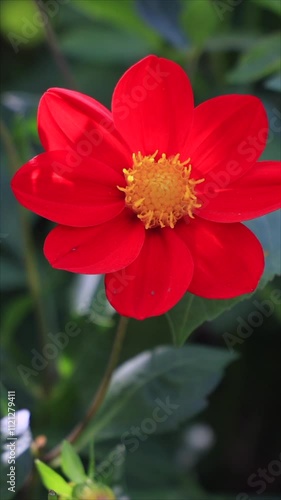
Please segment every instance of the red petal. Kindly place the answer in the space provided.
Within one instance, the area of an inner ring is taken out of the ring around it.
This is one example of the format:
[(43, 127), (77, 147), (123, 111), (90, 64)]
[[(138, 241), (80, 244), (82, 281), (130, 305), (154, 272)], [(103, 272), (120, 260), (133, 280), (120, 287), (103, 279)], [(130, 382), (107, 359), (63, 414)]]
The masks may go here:
[(187, 76), (181, 67), (172, 61), (154, 56), (148, 56), (130, 68), (123, 76), (118, 83), (113, 94), (112, 107), (113, 116), (116, 127), (130, 146), (133, 152), (141, 151), (142, 154), (151, 154), (158, 150), (169, 155), (180, 153), (188, 137), (192, 122), (193, 104), (193, 97), (192, 88)]
[(110, 221), (94, 227), (82, 228), (73, 228), (65, 226), (58, 226), (53, 230), (49, 234), (45, 241), (44, 252), (46, 257), (54, 268), (61, 269), (77, 273), (90, 274), (99, 274), (116, 271), (131, 263), (138, 255), (142, 247), (145, 235), (145, 230), (143, 225), (135, 216), (131, 216), (130, 212), (124, 211), (121, 215)]
[(187, 244), (194, 261), (194, 275), (188, 290), (197, 295), (212, 299), (226, 299), (253, 292), (257, 286), (264, 269), (264, 254), (260, 242), (249, 229), (239, 223), (229, 224), (222, 224), (201, 220), (197, 218), (188, 224), (178, 223), (176, 227), (177, 232)]
[(64, 89), (52, 88), (45, 93), (40, 101), (38, 113), (38, 126), (40, 138), (43, 146), (46, 150), (72, 150), (75, 158), (82, 160), (92, 157), (106, 163), (119, 170), (131, 164), (131, 154), (127, 147), (114, 127), (111, 112), (101, 104), (95, 100), (81, 93)]
[(23, 206), (44, 217), (60, 224), (83, 227), (98, 224), (111, 219), (121, 212), (124, 208), (124, 195), (117, 189), (117, 185), (124, 185), (124, 177), (108, 166), (99, 162), (88, 159), (80, 164), (76, 165), (71, 162), (71, 155), (65, 151), (54, 151), (39, 155), (31, 160), (18, 170), (12, 181), (12, 188), (17, 199)]
[(107, 297), (114, 308), (121, 314), (138, 319), (142, 319), (162, 314), (174, 306), (181, 298), (185, 292), (192, 277), (193, 269), (193, 263), (187, 247), (172, 229), (150, 230), (146, 231), (145, 243), (138, 258), (126, 268), (116, 273), (107, 275), (105, 281)]
[(265, 148), (268, 134), (268, 122), (266, 112), (261, 101), (256, 97), (248, 95), (226, 95), (211, 99), (195, 108), (193, 126), (186, 146), (187, 156), (191, 156), (191, 162), (195, 170), (211, 182), (213, 173), (230, 172), (231, 176), (237, 178), (247, 171), (259, 157)]
[(255, 164), (242, 178), (230, 184), (226, 179), (220, 178), (212, 194), (208, 196), (204, 196), (204, 203), (202, 208), (198, 211), (198, 215), (209, 220), (220, 222), (237, 222), (254, 218), (264, 215), (281, 207), (281, 162), (266, 161)]

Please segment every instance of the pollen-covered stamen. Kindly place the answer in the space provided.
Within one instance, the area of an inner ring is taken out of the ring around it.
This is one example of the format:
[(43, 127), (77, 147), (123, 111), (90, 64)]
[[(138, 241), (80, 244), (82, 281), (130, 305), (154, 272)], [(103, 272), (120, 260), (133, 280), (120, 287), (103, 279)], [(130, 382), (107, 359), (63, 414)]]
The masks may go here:
[(162, 154), (161, 159), (155, 160), (158, 150), (152, 155), (144, 156), (139, 152), (133, 155), (133, 164), (132, 168), (123, 170), (127, 183), (126, 188), (118, 187), (119, 190), (125, 193), (125, 201), (128, 207), (133, 210), (144, 224), (146, 229), (160, 226), (161, 228), (168, 227), (173, 228), (178, 220), (183, 216), (187, 215), (193, 218), (193, 212), (196, 208), (200, 208), (201, 204), (197, 199), (195, 191), (195, 186), (205, 180), (203, 179), (197, 180), (190, 178), (192, 168), (189, 159), (180, 163), (180, 154), (167, 158), (166, 154)]

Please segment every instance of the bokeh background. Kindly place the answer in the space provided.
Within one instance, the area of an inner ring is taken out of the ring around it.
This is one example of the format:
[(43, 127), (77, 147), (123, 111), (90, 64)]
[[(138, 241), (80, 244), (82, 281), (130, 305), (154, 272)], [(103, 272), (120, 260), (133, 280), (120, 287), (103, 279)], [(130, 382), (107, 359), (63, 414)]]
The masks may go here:
[[(7, 414), (7, 390), (15, 390), (17, 410), (26, 409), (30, 412), (30, 435), (18, 461), (18, 487), (17, 500), (40, 500), (48, 496), (32, 466), (30, 443), (34, 438), (33, 453), (38, 454), (46, 436), (48, 449), (60, 442), (84, 414), (103, 373), (112, 344), (116, 320), (112, 310), (105, 303), (97, 315), (93, 304), (102, 287), (101, 279), (80, 277), (50, 268), (42, 254), (42, 244), (53, 224), (19, 208), (9, 188), (12, 174), (23, 163), (42, 150), (37, 133), (36, 114), (39, 97), (51, 86), (77, 89), (110, 106), (112, 92), (118, 79), (131, 64), (152, 53), (173, 59), (183, 66), (192, 81), (197, 104), (216, 95), (231, 93), (251, 93), (261, 98), (267, 110), (270, 123), (270, 140), (263, 159), (280, 159), (281, 106), (280, 27), (281, 2), (277, 0), (49, 0), (40, 3), (45, 9), (45, 17), (38, 16), (38, 5), (31, 0), (1, 0), (1, 186), (2, 190), (0, 243), (1, 259), (1, 360), (2, 364), (1, 403), (2, 417)], [(135, 500), (227, 499), (231, 500), (278, 499), (281, 474), (280, 439), (280, 279), (280, 229), (278, 216), (274, 216), (260, 222), (254, 227), (264, 243), (269, 260), (265, 283), (254, 296), (245, 299), (221, 314), (212, 314), (203, 301), (195, 307), (203, 319), (186, 342), (187, 348), (190, 344), (219, 347), (238, 355), (218, 377), (216, 388), (209, 394), (205, 406), (191, 418), (187, 418), (169, 432), (152, 434), (129, 455), (118, 472), (123, 497)], [(120, 363), (158, 345), (170, 345), (173, 341), (167, 316), (142, 322), (131, 321)], [(42, 368), (35, 371), (31, 364), (34, 353), (41, 353), (46, 341), (46, 332), (60, 333), (71, 320), (81, 331)], [(96, 441), (96, 461), (101, 461), (120, 441), (117, 418), (116, 431)], [(258, 478), (260, 468), (268, 470), (274, 460), (275, 472), (263, 479)], [(244, 340), (236, 334), (242, 319), (247, 326)], [(168, 385), (175, 393), (184, 389), (171, 378)], [(1, 488), (1, 498), (9, 500), (5, 478)], [(128, 403), (123, 417), (129, 421), (132, 408)], [(81, 455), (86, 465), (88, 460), (88, 451), (85, 447)], [(24, 431), (29, 431), (27, 414)], [(192, 388), (196, 393), (197, 374)], [(197, 365), (196, 374), (205, 367)]]

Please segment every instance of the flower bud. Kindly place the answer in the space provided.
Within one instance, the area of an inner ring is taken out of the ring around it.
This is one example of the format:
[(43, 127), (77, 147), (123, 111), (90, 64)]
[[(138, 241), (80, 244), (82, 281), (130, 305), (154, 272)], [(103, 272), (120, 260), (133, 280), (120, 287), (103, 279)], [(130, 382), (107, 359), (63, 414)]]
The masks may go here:
[(112, 490), (106, 486), (101, 484), (93, 484), (89, 485), (79, 485), (74, 489), (73, 496), (79, 500), (116, 500), (116, 496)]

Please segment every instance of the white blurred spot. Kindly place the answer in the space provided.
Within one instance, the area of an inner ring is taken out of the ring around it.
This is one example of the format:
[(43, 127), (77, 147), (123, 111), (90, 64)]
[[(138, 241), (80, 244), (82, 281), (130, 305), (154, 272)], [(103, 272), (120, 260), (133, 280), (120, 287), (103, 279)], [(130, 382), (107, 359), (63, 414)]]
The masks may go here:
[[(15, 415), (16, 416), (15, 435), (14, 437), (18, 437), (15, 441), (15, 456), (17, 457), (23, 454), (25, 451), (29, 449), (32, 441), (32, 435), (29, 427), (30, 413), (27, 409), (17, 411)], [(11, 437), (8, 427), (8, 417), (5, 417), (0, 420), (2, 448), (1, 458), (1, 462), (6, 465), (10, 455), (10, 449), (7, 449), (7, 444), (13, 443), (13, 439), (9, 440), (6, 438)]]
[(215, 436), (213, 431), (211, 427), (205, 424), (196, 424), (189, 428), (185, 436), (185, 443), (187, 447), (192, 449), (198, 451), (198, 452), (207, 450), (211, 448), (215, 441)]
[[(17, 411), (15, 415), (16, 417), (16, 436), (21, 436), (29, 427), (30, 413), (27, 409), (23, 409), (18, 411)], [(8, 430), (8, 417), (6, 416), (1, 419), (0, 423), (1, 435), (5, 437), (9, 435)]]
[[(74, 311), (79, 314), (83, 315), (88, 313), (90, 309), (92, 302), (93, 297), (98, 287), (101, 277), (100, 275), (78, 275), (76, 281), (74, 291), (73, 303)], [(76, 248), (71, 249), (76, 251)]]

